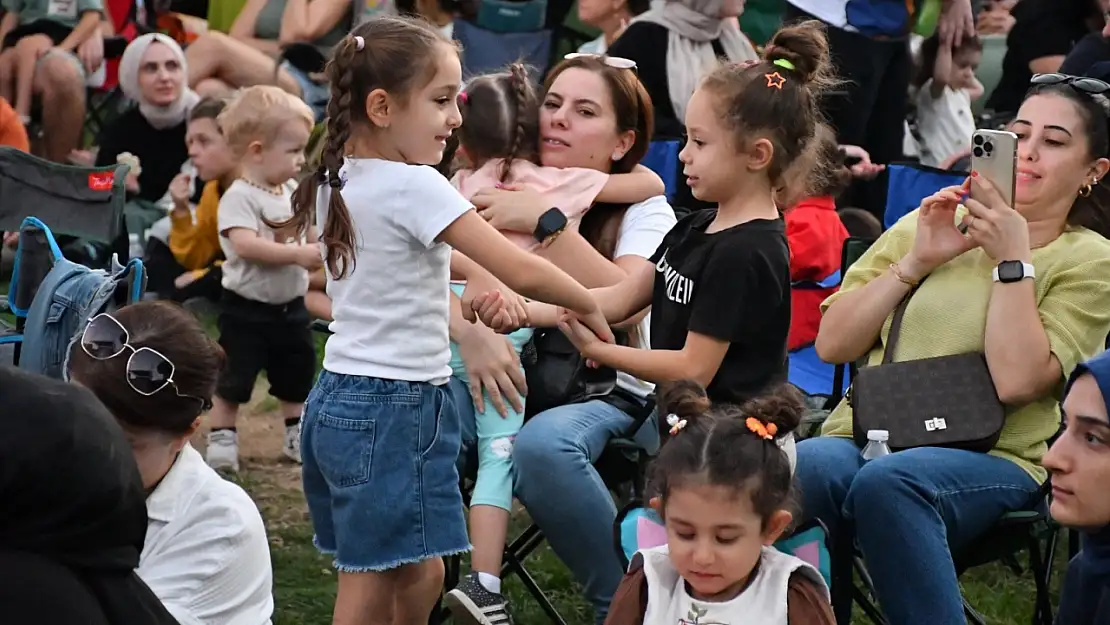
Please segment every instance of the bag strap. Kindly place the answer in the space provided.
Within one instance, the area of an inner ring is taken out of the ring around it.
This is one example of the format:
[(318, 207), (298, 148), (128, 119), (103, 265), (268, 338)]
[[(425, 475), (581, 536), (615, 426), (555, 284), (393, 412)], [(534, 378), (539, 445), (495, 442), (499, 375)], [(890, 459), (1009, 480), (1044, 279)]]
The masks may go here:
[(883, 360), (881, 364), (890, 364), (894, 362), (894, 355), (903, 319), (910, 300), (920, 287), (924, 281), (924, 277), (916, 286), (911, 289), (895, 309), (893, 317), (884, 350)]

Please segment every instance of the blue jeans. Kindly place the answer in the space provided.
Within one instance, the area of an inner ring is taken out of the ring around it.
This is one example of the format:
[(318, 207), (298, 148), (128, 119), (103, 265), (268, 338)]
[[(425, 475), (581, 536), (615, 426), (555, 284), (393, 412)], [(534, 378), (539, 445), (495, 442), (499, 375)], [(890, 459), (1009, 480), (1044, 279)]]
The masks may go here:
[(845, 523), (853, 523), (857, 542), (874, 583), (880, 605), (891, 625), (932, 625), (964, 622), (961, 594), (951, 551), (963, 549), (990, 529), (1003, 514), (1025, 507), (1040, 485), (1014, 462), (984, 454), (944, 448), (918, 448), (903, 451), (863, 464), (859, 450), (851, 439), (820, 437), (799, 442), (796, 477), (802, 491), (804, 519), (819, 517), (833, 534), (846, 528)]
[[(542, 412), (528, 420), (518, 434), (513, 447), (513, 458), (515, 473), (514, 492), (545, 536), (552, 549), (583, 587), (586, 600), (594, 606), (598, 625), (604, 622), (612, 598), (624, 573), (614, 547), (613, 526), (617, 511), (612, 496), (594, 467), (609, 440), (622, 435), (634, 422), (631, 416), (604, 402), (595, 400), (579, 404), (565, 405)], [(466, 385), (454, 377), (450, 383), (459, 409), (464, 448), (476, 442), (474, 411)], [(657, 450), (659, 443), (656, 425), (649, 419), (637, 433), (636, 441), (649, 451)]]

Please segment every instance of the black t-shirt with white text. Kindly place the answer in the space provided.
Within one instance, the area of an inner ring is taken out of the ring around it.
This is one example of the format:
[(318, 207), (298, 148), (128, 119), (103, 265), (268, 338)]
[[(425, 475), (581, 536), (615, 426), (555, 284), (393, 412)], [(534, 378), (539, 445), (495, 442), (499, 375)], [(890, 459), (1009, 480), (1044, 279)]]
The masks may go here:
[(730, 342), (729, 347), (718, 371), (706, 389), (713, 402), (741, 403), (765, 391), (767, 387), (786, 379), (787, 339), (790, 322), (790, 291), (789, 252), (783, 219), (753, 220), (713, 233), (705, 232), (716, 216), (716, 210), (702, 210), (685, 217), (668, 233), (652, 258), (656, 271), (652, 301), (650, 342), (653, 349), (682, 350), (689, 331)]

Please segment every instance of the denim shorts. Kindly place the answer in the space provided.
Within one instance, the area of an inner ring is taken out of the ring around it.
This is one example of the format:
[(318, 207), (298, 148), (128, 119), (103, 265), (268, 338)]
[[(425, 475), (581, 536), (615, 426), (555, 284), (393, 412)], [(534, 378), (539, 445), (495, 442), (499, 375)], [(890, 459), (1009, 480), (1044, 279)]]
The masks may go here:
[(456, 465), (461, 443), (459, 418), (447, 386), (339, 374), (323, 370), (306, 402), (302, 427), (303, 486), (315, 532), (315, 544), (322, 552), (334, 555), (336, 568), (343, 572), (383, 571), (437, 557), (462, 553), (470, 550)]
[(302, 91), (302, 100), (308, 104), (313, 111), (317, 122), (323, 120), (326, 114), (326, 109), (330, 94), (330, 87), (328, 83), (318, 83), (312, 80), (309, 75), (286, 61), (281, 66), (298, 84)]

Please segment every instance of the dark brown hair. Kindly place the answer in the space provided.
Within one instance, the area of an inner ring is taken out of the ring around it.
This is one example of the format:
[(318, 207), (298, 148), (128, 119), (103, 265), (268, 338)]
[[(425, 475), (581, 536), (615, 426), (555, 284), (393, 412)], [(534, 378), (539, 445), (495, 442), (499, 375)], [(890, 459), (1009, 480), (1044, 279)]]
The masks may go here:
[[(940, 35), (933, 35), (922, 43), (913, 83), (915, 87), (920, 88), (933, 77), (937, 57), (939, 52), (940, 40)], [(958, 45), (953, 47), (952, 53), (953, 61), (958, 55), (982, 51), (982, 41), (973, 34), (965, 37)]]
[[(711, 404), (703, 388), (690, 380), (668, 385), (660, 401), (660, 414), (672, 415), (686, 423), (663, 444), (649, 471), (647, 491), (650, 497), (659, 496), (665, 501), (672, 490), (690, 484), (704, 484), (734, 488), (751, 496), (753, 510), (766, 522), (776, 511), (792, 507), (794, 500), (793, 477), (788, 457), (776, 441), (790, 434), (799, 424), (804, 408), (801, 395), (793, 385), (783, 384), (739, 406), (728, 404)], [(764, 439), (749, 427), (747, 418), (755, 418), (764, 429), (774, 425), (775, 430), (773, 439)]]
[[(811, 151), (816, 128), (821, 118), (818, 107), (818, 100), (822, 92), (835, 83), (824, 26), (817, 20), (810, 20), (779, 29), (765, 48), (762, 61), (754, 64), (726, 64), (710, 73), (700, 86), (716, 96), (717, 111), (727, 128), (733, 131), (736, 146), (747, 146), (753, 138), (767, 138), (774, 147), (768, 172), (772, 185), (782, 197), (801, 198), (809, 182), (808, 168), (817, 162)], [(799, 167), (789, 171), (797, 163)]]
[[(353, 125), (370, 125), (365, 106), (368, 95), (376, 89), (383, 89), (404, 104), (413, 91), (423, 86), (434, 77), (437, 47), (454, 45), (426, 22), (411, 17), (378, 17), (362, 24), (337, 44), (325, 68), (331, 91), (327, 109), (326, 143), (317, 169), (304, 178), (293, 195), (293, 217), (288, 221), (269, 225), (280, 228), (292, 225), (302, 237), (314, 220), (318, 188), (325, 182), (332, 188), (326, 218), (321, 226), (320, 239), (325, 245), (325, 265), (335, 279), (344, 278), (354, 266), (356, 245), (354, 224), (340, 190), (342, 186), (340, 172)], [(362, 37), (364, 48), (359, 50), (355, 37)]]
[(126, 367), (130, 351), (106, 360), (94, 360), (78, 344), (74, 345), (70, 358), (70, 377), (75, 381), (91, 390), (119, 421), (136, 429), (161, 432), (176, 436), (187, 433), (203, 408), (199, 399), (211, 401), (225, 358), (223, 350), (208, 334), (193, 315), (177, 304), (164, 301), (140, 302), (123, 308), (111, 314), (128, 332), (130, 345), (135, 348), (147, 347), (161, 353), (174, 365), (173, 384), (147, 397), (132, 390), (127, 380)]
[(499, 176), (501, 183), (507, 182), (513, 160), (522, 159), (538, 163), (540, 101), (538, 93), (523, 63), (512, 63), (507, 71), (479, 76), (469, 81), (459, 99), (463, 122), (457, 133), (459, 137), (459, 146), (464, 152), (472, 167), (476, 168), (490, 160), (499, 158), (504, 159)]
[(814, 165), (811, 171), (809, 190), (809, 196), (823, 197), (830, 196), (836, 198), (850, 186), (853, 178), (850, 170), (846, 163), (846, 158), (840, 147), (834, 132), (827, 124), (819, 123), (814, 138)]
[[(594, 56), (581, 56), (561, 61), (549, 72), (545, 82), (545, 89), (549, 90), (560, 74), (569, 69), (582, 69), (599, 75), (607, 86), (615, 115), (617, 135), (632, 131), (635, 136), (632, 146), (621, 159), (613, 162), (609, 173), (617, 174), (630, 173), (643, 158), (648, 150), (654, 126), (654, 110), (650, 96), (633, 70), (615, 68), (606, 64), (603, 58)], [(607, 259), (612, 260), (620, 225), (629, 205), (605, 204), (596, 204), (583, 216), (578, 229), (584, 238)]]
[(188, 120), (193, 121), (201, 119), (209, 119), (216, 120), (226, 107), (228, 98), (206, 97), (197, 102), (197, 103), (190, 112)]
[[(1066, 84), (1053, 84), (1051, 85), (1034, 85), (1026, 95), (1026, 99), (1035, 95), (1052, 94), (1065, 98), (1074, 103), (1084, 124), (1083, 135), (1087, 141), (1089, 158), (1094, 159), (1110, 157), (1110, 101), (1104, 95), (1093, 95), (1081, 92)], [(1075, 199), (1067, 216), (1067, 225), (1088, 228), (1105, 237), (1110, 237), (1110, 187), (1107, 183), (1108, 176), (1092, 186), (1088, 195), (1079, 194)]]

